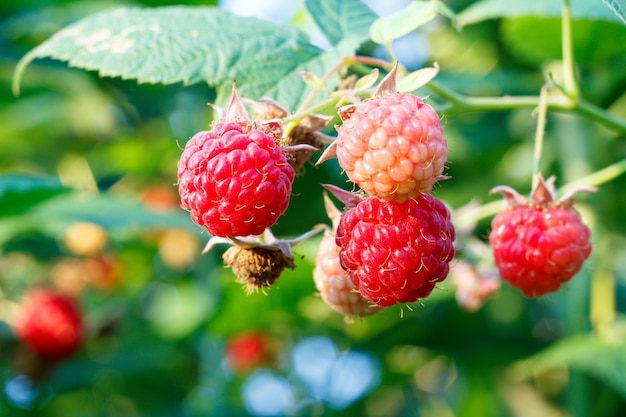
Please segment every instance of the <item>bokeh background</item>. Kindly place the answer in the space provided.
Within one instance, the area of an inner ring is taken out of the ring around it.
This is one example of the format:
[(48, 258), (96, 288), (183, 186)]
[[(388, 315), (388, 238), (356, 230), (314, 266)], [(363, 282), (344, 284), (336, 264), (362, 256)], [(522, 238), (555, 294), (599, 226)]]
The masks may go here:
[[(390, 308), (370, 318), (349, 320), (327, 307), (316, 292), (312, 277), (319, 236), (294, 246), (297, 268), (285, 272), (273, 289), (248, 296), (221, 261), (222, 248), (199, 255), (208, 238), (180, 208), (176, 187), (176, 163), (187, 138), (209, 126), (215, 114), (207, 104), (215, 99), (215, 91), (206, 85), (151, 85), (97, 75), (53, 60), (36, 60), (25, 72), (19, 97), (10, 92), (11, 78), (19, 58), (63, 27), (97, 11), (120, 5), (161, 6), (175, 3), (164, 1), (27, 0), (0, 4), (0, 379), (0, 415), (75, 416), (426, 416), (622, 416), (626, 414), (626, 339), (621, 317), (626, 307), (625, 177), (617, 175), (601, 184), (599, 193), (581, 196), (577, 208), (592, 231), (594, 251), (578, 276), (554, 295), (530, 301), (506, 285), (474, 311), (459, 303), (454, 274), (429, 297), (416, 305)], [(548, 74), (560, 75), (560, 21), (557, 17), (521, 16), (484, 20), (456, 31), (448, 20), (438, 20), (394, 42), (392, 52), (407, 69), (439, 62), (438, 84), (470, 96), (537, 95)], [(485, 241), (496, 197), (487, 195), (491, 188), (504, 183), (527, 193), (530, 187), (535, 120), (532, 109), (443, 114), (449, 147), (449, 177), (435, 192), (455, 213), (466, 250), (461, 252), (487, 277), (494, 271)], [(35, 369), (11, 330), (10, 317), (27, 288), (37, 283), (53, 285), (79, 297), (91, 337), (76, 355), (49, 369)], [(550, 112), (542, 165), (561, 187), (626, 158), (625, 132), (609, 129), (578, 115)], [(582, 97), (626, 119), (626, 26), (620, 22), (574, 19), (575, 56)], [(278, 237), (295, 237), (319, 223), (327, 223), (320, 183), (347, 184), (335, 160), (317, 166), (309, 162), (295, 182), (291, 206), (273, 230)], [(211, 5), (236, 13), (294, 25), (309, 33), (314, 45), (330, 47), (298, 1), (180, 1), (175, 4)], [(408, 5), (408, 1), (366, 1), (375, 11), (384, 16)], [(385, 59), (386, 50), (367, 43), (361, 53)], [(470, 6), (472, 1), (452, 0), (446, 3), (455, 12)], [(432, 103), (445, 111), (445, 101), (433, 96)], [(596, 0), (591, 7), (607, 8)]]

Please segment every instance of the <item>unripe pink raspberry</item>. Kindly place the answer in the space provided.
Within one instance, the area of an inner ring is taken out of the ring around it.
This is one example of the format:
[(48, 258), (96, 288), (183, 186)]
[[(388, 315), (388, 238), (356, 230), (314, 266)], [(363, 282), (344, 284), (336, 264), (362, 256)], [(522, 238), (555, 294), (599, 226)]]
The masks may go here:
[(353, 284), (358, 288), (361, 295), (384, 307), (399, 303), (414, 302), (429, 295), (437, 283), (445, 279), (449, 271), (449, 262), (453, 259), (455, 252), (453, 244), (455, 237), (455, 231), (450, 219), (450, 213), (443, 203), (428, 194), (420, 194), (401, 203), (370, 196), (342, 214), (335, 240), (340, 247), (340, 263), (349, 273)]
[[(348, 273), (341, 265), (339, 258), (340, 249), (335, 240), (335, 234), (332, 230), (328, 230), (321, 239), (316, 258), (313, 276), (315, 285), (325, 303), (339, 313), (349, 316), (368, 316), (378, 313), (381, 308), (359, 294), (358, 290), (352, 282)], [(340, 220), (341, 214), (325, 194), (326, 207), (329, 215), (333, 221), (334, 229)]]
[(226, 117), (214, 125), (212, 130), (197, 133), (187, 143), (178, 164), (179, 192), (183, 208), (190, 211), (191, 219), (197, 224), (206, 228), (211, 235), (220, 237), (258, 235), (275, 223), (288, 207), (295, 172), (287, 162), (276, 139), (251, 125), (233, 85), (233, 95)]
[(571, 195), (578, 191), (594, 191), (588, 187), (579, 187), (555, 202), (554, 177), (545, 182), (540, 176), (538, 181), (531, 194), (530, 202), (509, 187), (501, 186), (494, 188), (493, 192), (501, 192), (505, 197), (509, 206), (493, 218), (489, 240), (493, 251), (495, 263), (503, 280), (522, 291), (528, 297), (539, 297), (558, 290), (562, 284), (570, 280), (580, 269), (592, 250), (589, 230), (582, 222), (579, 215), (572, 207)]
[(68, 297), (56, 291), (42, 288), (36, 288), (29, 291), (25, 296), (13, 326), (15, 334), (26, 346), (40, 357), (50, 361), (55, 361), (68, 357), (78, 349), (82, 342), (83, 333), (82, 324), (82, 315), (77, 305)]
[[(339, 112), (343, 124), (337, 128), (336, 153), (339, 164), (351, 181), (359, 185), (368, 195), (401, 202), (416, 196), (420, 193), (430, 193), (435, 182), (444, 178), (443, 173), (447, 157), (447, 143), (444, 137), (443, 128), (436, 111), (421, 98), (408, 93), (402, 94), (381, 89), (379, 93), (360, 103), (342, 108)], [(383, 80), (382, 86), (388, 87)], [(394, 71), (388, 77), (396, 75)]]

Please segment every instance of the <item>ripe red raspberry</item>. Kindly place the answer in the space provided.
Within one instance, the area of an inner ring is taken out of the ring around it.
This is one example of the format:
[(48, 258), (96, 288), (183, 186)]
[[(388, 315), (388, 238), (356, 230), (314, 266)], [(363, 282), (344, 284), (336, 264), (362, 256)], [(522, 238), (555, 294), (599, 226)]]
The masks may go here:
[(287, 162), (276, 139), (251, 125), (233, 85), (233, 95), (226, 116), (210, 130), (197, 133), (187, 143), (178, 164), (179, 192), (183, 208), (189, 209), (192, 221), (206, 228), (211, 235), (220, 237), (258, 235), (275, 223), (288, 207), (295, 172)]
[(449, 271), (449, 262), (453, 259), (455, 252), (453, 244), (455, 237), (455, 231), (450, 219), (450, 213), (443, 203), (429, 194), (421, 194), (402, 203), (371, 197), (361, 201), (356, 206), (345, 211), (341, 218), (336, 236), (337, 244), (341, 247), (340, 260), (343, 267), (349, 271), (352, 282), (358, 288), (361, 295), (384, 307), (399, 303), (412, 302), (429, 295), (437, 283), (445, 279)]
[(337, 130), (336, 153), (339, 164), (351, 181), (357, 184), (369, 195), (401, 202), (416, 196), (420, 193), (430, 193), (435, 182), (446, 177), (442, 176), (447, 157), (447, 145), (440, 120), (434, 109), (419, 97), (406, 93), (389, 92), (389, 82), (382, 81), (381, 87), (386, 87), (370, 99), (360, 103), (342, 108), (339, 113), (343, 123)]
[(82, 315), (77, 305), (69, 298), (64, 295), (53, 290), (37, 288), (31, 290), (26, 294), (13, 326), (16, 336), (31, 350), (41, 358), (52, 361), (63, 359), (74, 353), (82, 343)]
[(489, 237), (496, 265), (503, 280), (522, 291), (528, 297), (539, 297), (558, 290), (562, 283), (569, 281), (579, 270), (591, 252), (590, 233), (588, 228), (583, 224), (579, 215), (572, 207), (571, 194), (554, 202), (553, 178), (544, 182), (541, 177), (532, 193), (530, 202), (509, 187), (497, 187), (491, 192), (499, 192), (504, 195), (509, 207), (495, 216), (492, 221), (492, 230)]
[[(349, 274), (341, 265), (339, 258), (340, 249), (335, 240), (335, 233), (329, 229), (321, 240), (316, 257), (313, 277), (315, 285), (325, 303), (339, 313), (350, 316), (368, 316), (378, 313), (381, 309), (371, 301), (361, 296), (351, 280)], [(327, 212), (333, 223), (333, 229), (335, 231), (340, 219), (341, 212), (335, 207), (326, 194), (324, 194)]]

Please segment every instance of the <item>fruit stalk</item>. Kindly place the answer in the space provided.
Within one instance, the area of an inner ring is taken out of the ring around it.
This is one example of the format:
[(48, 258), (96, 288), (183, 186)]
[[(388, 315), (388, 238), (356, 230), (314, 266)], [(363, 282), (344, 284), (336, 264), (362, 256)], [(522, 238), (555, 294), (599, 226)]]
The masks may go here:
[(535, 188), (538, 182), (540, 173), (540, 165), (544, 139), (547, 116), (547, 111), (549, 95), (549, 89), (547, 85), (544, 85), (541, 89), (537, 111), (537, 124), (534, 142), (533, 167), (532, 176), (533, 189)]

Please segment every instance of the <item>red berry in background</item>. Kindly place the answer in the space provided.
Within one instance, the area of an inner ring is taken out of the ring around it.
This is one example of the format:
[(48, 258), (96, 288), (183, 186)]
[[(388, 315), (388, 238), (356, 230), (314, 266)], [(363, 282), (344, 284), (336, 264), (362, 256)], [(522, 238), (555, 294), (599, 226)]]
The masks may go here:
[(384, 307), (399, 303), (414, 302), (429, 295), (437, 283), (445, 279), (449, 271), (449, 263), (454, 257), (455, 230), (450, 220), (450, 213), (443, 203), (429, 194), (421, 194), (402, 203), (369, 197), (343, 213), (336, 234), (336, 242), (341, 247), (340, 256), (341, 265), (349, 272), (352, 281), (362, 296), (371, 300), (378, 305)]
[(395, 71), (392, 71), (380, 85), (379, 90), (373, 97), (358, 104), (342, 108), (339, 113), (343, 123), (337, 128), (336, 153), (339, 164), (351, 181), (355, 183), (369, 195), (401, 202), (414, 197), (421, 193), (430, 193), (434, 184), (440, 179), (446, 178), (442, 175), (447, 158), (447, 143), (444, 137), (442, 125), (436, 111), (421, 98), (408, 93), (404, 94), (395, 92)]
[(178, 164), (179, 192), (183, 208), (190, 211), (191, 219), (198, 225), (206, 228), (211, 235), (221, 237), (258, 235), (274, 224), (287, 208), (290, 198), (292, 184), (295, 174), (293, 169), (288, 163), (275, 138), (251, 125), (242, 103), (233, 85), (233, 95), (226, 116), (210, 130), (197, 133), (187, 143)]
[[(348, 273), (341, 265), (339, 258), (340, 249), (335, 240), (335, 233), (329, 229), (321, 240), (316, 257), (313, 277), (315, 285), (325, 303), (335, 311), (348, 316), (370, 316), (379, 312), (381, 308), (359, 294), (358, 290), (352, 282)], [(333, 231), (337, 227), (341, 213), (332, 203), (325, 193), (326, 210), (333, 221)]]
[(259, 367), (268, 364), (273, 361), (275, 354), (275, 347), (271, 339), (263, 333), (258, 331), (247, 331), (236, 334), (227, 341), (224, 351), (226, 363), (230, 370), (238, 374), (250, 372)]
[[(583, 224), (579, 215), (572, 207), (571, 193), (555, 202), (554, 178), (545, 181), (540, 177), (531, 194), (530, 202), (509, 187), (497, 187), (491, 192), (501, 192), (509, 206), (493, 218), (489, 241), (492, 247), (495, 263), (503, 280), (522, 291), (528, 297), (539, 297), (558, 290), (562, 284), (570, 280), (580, 269), (592, 251), (589, 229)], [(581, 188), (586, 191), (593, 191), (588, 188)]]
[(83, 336), (82, 315), (78, 307), (73, 300), (63, 294), (50, 289), (40, 288), (34, 288), (26, 294), (13, 326), (14, 331), (19, 340), (42, 359), (53, 361), (63, 359), (72, 355), (81, 345)]

